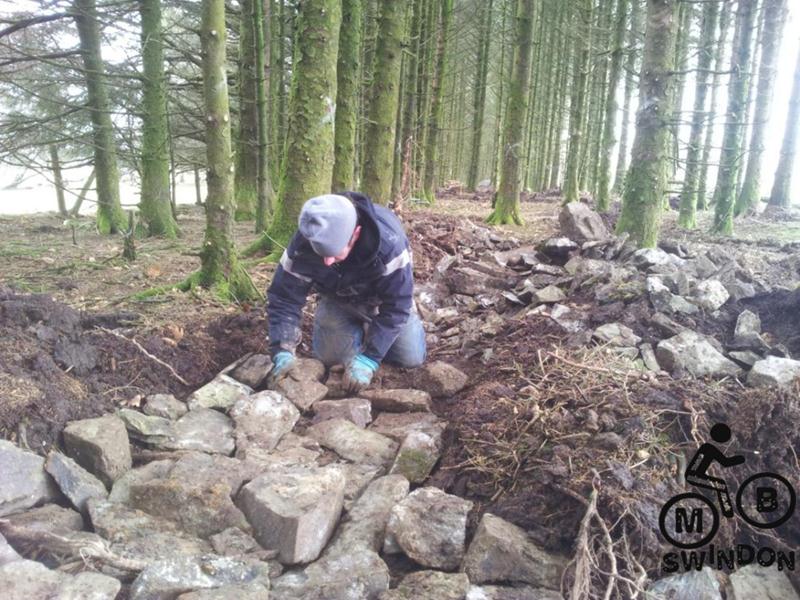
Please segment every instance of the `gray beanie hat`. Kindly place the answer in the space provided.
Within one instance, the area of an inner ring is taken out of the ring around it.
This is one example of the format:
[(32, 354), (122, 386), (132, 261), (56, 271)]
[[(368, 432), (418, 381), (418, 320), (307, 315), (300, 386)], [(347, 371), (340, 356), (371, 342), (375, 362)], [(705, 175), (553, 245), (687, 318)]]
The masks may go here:
[(332, 194), (327, 194), (309, 199), (303, 206), (298, 221), (300, 233), (309, 241), (315, 253), (323, 257), (331, 257), (339, 255), (350, 240), (357, 223), (357, 215), (356, 210), (352, 202), (344, 196)]

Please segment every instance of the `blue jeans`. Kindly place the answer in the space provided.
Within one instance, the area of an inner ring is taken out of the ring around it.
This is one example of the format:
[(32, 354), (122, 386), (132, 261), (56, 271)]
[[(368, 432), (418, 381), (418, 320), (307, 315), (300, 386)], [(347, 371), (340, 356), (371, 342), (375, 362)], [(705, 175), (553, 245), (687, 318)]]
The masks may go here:
[[(338, 303), (321, 296), (316, 312), (313, 327), (312, 348), (315, 356), (329, 367), (338, 364), (347, 364), (357, 354), (363, 351), (363, 342), (366, 324), (357, 316), (350, 313)], [(424, 361), (426, 354), (425, 332), (416, 310), (412, 310), (411, 315), (383, 360), (404, 368), (412, 368), (420, 366)]]

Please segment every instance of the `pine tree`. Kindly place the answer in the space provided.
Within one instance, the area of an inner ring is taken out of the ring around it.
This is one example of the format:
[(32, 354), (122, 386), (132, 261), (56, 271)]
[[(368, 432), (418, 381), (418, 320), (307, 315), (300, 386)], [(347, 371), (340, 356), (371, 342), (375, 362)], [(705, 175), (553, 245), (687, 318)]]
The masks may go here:
[(797, 139), (800, 128), (800, 52), (795, 63), (793, 83), (782, 146), (769, 201), (769, 209), (789, 208), (791, 204), (791, 183), (797, 148)]
[(361, 41), (361, 0), (342, 0), (342, 21), (340, 32), (337, 68), (337, 92), (334, 147), (334, 163), (332, 181), (332, 190), (348, 190), (354, 188), (356, 126), (358, 102), (359, 80), (359, 67), (358, 63)]

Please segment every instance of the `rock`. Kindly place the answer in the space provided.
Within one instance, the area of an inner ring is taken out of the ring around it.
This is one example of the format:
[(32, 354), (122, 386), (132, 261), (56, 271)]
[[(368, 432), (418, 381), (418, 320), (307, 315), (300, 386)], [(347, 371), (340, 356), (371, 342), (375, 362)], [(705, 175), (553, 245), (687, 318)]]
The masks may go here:
[(341, 467), (344, 473), (346, 480), (344, 495), (344, 510), (349, 512), (355, 502), (362, 494), (371, 482), (385, 473), (385, 467), (355, 463), (341, 462), (336, 464)]
[(244, 384), (253, 389), (257, 388), (263, 383), (272, 367), (272, 361), (269, 355), (265, 354), (254, 354), (247, 359), (241, 364), (236, 367), (230, 374), (232, 378)]
[(548, 257), (559, 261), (566, 260), (572, 251), (577, 250), (579, 247), (577, 243), (570, 239), (565, 237), (560, 237), (558, 238), (551, 238), (547, 240), (541, 245), (539, 249), (541, 253)]
[(442, 600), (464, 600), (470, 585), (469, 579), (462, 573), (445, 573), (437, 571), (418, 571), (405, 576), (397, 588), (384, 592), (379, 596), (379, 600), (407, 600), (427, 598)]
[(722, 282), (730, 296), (734, 301), (755, 297), (757, 293), (755, 286), (748, 282), (744, 282), (734, 278), (734, 279)]
[(756, 314), (748, 310), (744, 310), (738, 315), (733, 340), (736, 346), (741, 348), (757, 350), (766, 350), (766, 344), (760, 335), (761, 331), (761, 324), (760, 317)]
[(563, 596), (558, 592), (541, 588), (535, 588), (528, 586), (511, 587), (499, 586), (480, 586), (472, 585), (466, 596), (466, 600), (564, 600)]
[(651, 304), (655, 310), (661, 312), (674, 313), (693, 314), (699, 312), (698, 306), (680, 296), (672, 293), (664, 284), (660, 277), (653, 276), (649, 276), (646, 281), (646, 289), (648, 293)]
[(87, 503), (93, 529), (104, 538), (112, 542), (112, 549), (120, 554), (149, 562), (171, 558), (177, 555), (196, 555), (210, 552), (211, 548), (207, 542), (183, 532), (174, 522), (114, 502), (91, 500)]
[(713, 347), (705, 337), (692, 331), (687, 330), (671, 338), (659, 342), (656, 349), (656, 354), (659, 364), (667, 371), (684, 370), (696, 377), (709, 375), (713, 376), (738, 375), (742, 371), (737, 365), (725, 357)]
[(276, 391), (279, 392), (289, 400), (302, 412), (308, 411), (314, 403), (325, 398), (328, 392), (328, 388), (314, 379), (309, 379), (301, 375), (301, 371), (296, 367), (286, 376), (282, 377), (270, 387)]
[(223, 556), (240, 556), (257, 551), (260, 547), (255, 539), (251, 536), (237, 527), (231, 527), (211, 536), (209, 540), (216, 554)]
[(639, 344), (639, 348), (643, 363), (648, 370), (655, 372), (657, 372), (661, 370), (660, 366), (657, 360), (655, 352), (651, 344), (647, 343)]
[(233, 458), (216, 454), (208, 454), (201, 452), (191, 452), (180, 457), (168, 474), (172, 478), (183, 479), (201, 485), (212, 485), (219, 482), (225, 482), (231, 489), (236, 494), (244, 482), (248, 481), (261, 474), (262, 470), (255, 465)]
[(243, 487), (236, 501), (253, 527), (255, 537), (264, 548), (278, 550), (281, 564), (295, 564), (313, 561), (319, 556), (333, 532), (342, 510), (345, 478), (340, 468), (333, 466), (314, 468), (295, 467), (272, 471), (257, 478)]
[(549, 285), (533, 293), (532, 298), (532, 304), (553, 304), (565, 300), (566, 296), (560, 288), (554, 285)]
[(269, 450), (273, 450), (282, 437), (293, 429), (300, 416), (299, 411), (291, 402), (275, 391), (265, 391), (241, 398), (233, 405), (229, 413), (235, 423), (235, 432), (236, 446), (241, 449), (248, 445), (252, 445)]
[(387, 527), (387, 536), (391, 536), (406, 555), (417, 563), (427, 567), (450, 570), (458, 567), (464, 555), (467, 515), (474, 503), (452, 495), (446, 494), (437, 488), (423, 487), (413, 492), (393, 508)]
[(433, 435), (420, 431), (412, 431), (406, 437), (402, 443), (396, 457), (390, 473), (402, 475), (412, 483), (422, 483), (431, 473), (441, 454), (441, 435)]
[(744, 367), (750, 368), (757, 362), (762, 359), (761, 355), (749, 350), (743, 351), (732, 351), (728, 353), (730, 358)]
[(712, 276), (718, 271), (718, 267), (704, 254), (700, 254), (692, 261), (699, 276), (704, 279)]
[(212, 483), (180, 478), (170, 477), (131, 485), (130, 500), (131, 506), (147, 513), (171, 520), (178, 524), (182, 530), (193, 536), (205, 539), (230, 527), (248, 528), (248, 524), (243, 514), (233, 503), (232, 496), (235, 492), (229, 483), (223, 480)]
[(446, 423), (438, 418), (435, 414), (429, 413), (381, 413), (370, 426), (370, 430), (390, 438), (399, 445), (405, 440), (409, 433), (416, 431), (424, 432), (434, 437), (440, 436), (446, 427)]
[(630, 328), (620, 323), (607, 323), (594, 330), (593, 337), (604, 343), (620, 347), (635, 347), (641, 342), (641, 338), (634, 333)]
[(96, 418), (68, 422), (62, 433), (67, 452), (77, 463), (100, 479), (109, 489), (115, 481), (133, 466), (128, 435), (124, 422), (116, 416), (107, 415)]
[(747, 384), (753, 387), (760, 387), (773, 386), (790, 387), (796, 378), (800, 377), (800, 361), (786, 358), (782, 358), (774, 356), (769, 356), (764, 359), (758, 361), (754, 364), (747, 377)]
[(62, 492), (79, 511), (85, 514), (87, 509), (86, 504), (89, 498), (96, 498), (105, 499), (109, 496), (106, 487), (95, 477), (71, 459), (57, 452), (50, 452), (45, 463), (45, 469), (55, 480)]
[(187, 404), (190, 411), (201, 408), (210, 409), (216, 408), (225, 410), (229, 409), (240, 399), (253, 393), (252, 388), (226, 375), (219, 375), (202, 387), (193, 392), (187, 399)]
[(186, 404), (178, 400), (171, 394), (155, 394), (147, 397), (144, 405), (142, 409), (145, 414), (149, 416), (160, 417), (172, 420), (176, 420), (185, 414), (188, 410)]
[(262, 583), (254, 582), (247, 584), (242, 584), (226, 585), (210, 589), (194, 591), (177, 596), (176, 600), (228, 600), (234, 598), (237, 600), (269, 600), (269, 589)]
[(323, 446), (332, 450), (342, 457), (353, 462), (388, 467), (395, 457), (398, 447), (396, 442), (389, 438), (373, 431), (362, 429), (356, 425), (344, 419), (337, 418), (321, 422), (314, 425), (307, 430), (307, 434), (316, 440)]
[(533, 544), (522, 529), (496, 516), (485, 513), (482, 518), (474, 537), (464, 558), (462, 568), (474, 584), (507, 582), (524, 583), (552, 589), (560, 589), (561, 577), (567, 562), (564, 558), (547, 553)]
[(295, 369), (299, 377), (302, 378), (322, 382), (325, 376), (326, 368), (322, 362), (313, 358), (301, 358), (303, 357), (297, 359), (297, 365)]
[(176, 421), (174, 427), (174, 440), (160, 447), (170, 450), (192, 450), (230, 455), (235, 449), (233, 420), (216, 410), (203, 408), (195, 408)]
[(124, 422), (130, 437), (141, 442), (155, 446), (168, 446), (172, 444), (175, 436), (174, 427), (174, 422), (166, 418), (157, 416), (149, 416), (132, 409), (123, 408), (117, 412), (117, 416)]
[(641, 270), (647, 270), (653, 267), (659, 267), (672, 264), (672, 260), (668, 253), (658, 248), (642, 248), (633, 253), (632, 259), (635, 266)]
[(703, 308), (710, 311), (718, 310), (731, 297), (721, 282), (715, 279), (708, 279), (699, 283), (695, 289), (694, 296), (696, 303)]
[(42, 503), (54, 500), (58, 497), (58, 490), (54, 482), (44, 470), (44, 459), (36, 454), (20, 449), (10, 442), (5, 440), (0, 440), (0, 517), (27, 509)]
[(582, 202), (570, 202), (562, 207), (558, 218), (562, 233), (567, 237), (579, 243), (594, 240), (605, 240), (609, 238), (610, 234), (601, 216)]
[(767, 568), (757, 564), (752, 564), (740, 568), (736, 571), (730, 574), (728, 592), (726, 597), (730, 600), (749, 600), (753, 599), (766, 600), (796, 600), (800, 597), (794, 589), (789, 579), (785, 573), (777, 570), (774, 566)]
[(212, 589), (231, 584), (237, 585), (257, 583), (269, 590), (269, 566), (264, 562), (206, 554), (199, 556), (177, 556), (173, 558), (151, 563), (140, 573), (131, 586), (130, 595), (131, 600), (171, 600), (187, 590)]
[(442, 361), (433, 361), (414, 371), (415, 385), (427, 392), (434, 397), (450, 397), (462, 389), (468, 383), (468, 376), (454, 367)]
[(648, 588), (646, 597), (655, 600), (722, 600), (719, 582), (712, 568), (706, 567), (699, 571), (689, 571), (654, 581)]
[(81, 531), (84, 527), (83, 519), (79, 513), (71, 509), (61, 507), (54, 504), (50, 504), (5, 517), (6, 521), (0, 524), (0, 530), (8, 542), (19, 548), (25, 548), (29, 550), (46, 551), (47, 541), (37, 542), (31, 549), (31, 539), (45, 540), (46, 536), (41, 534), (50, 534), (65, 537), (72, 533)]
[(17, 560), (21, 560), (22, 558), (7, 541), (5, 537), (0, 533), (0, 566)]
[(383, 389), (379, 390), (365, 390), (361, 392), (361, 396), (370, 400), (373, 408), (379, 411), (396, 412), (430, 412), (430, 405), (431, 399), (430, 394), (422, 390), (408, 389)]
[(357, 547), (349, 550), (329, 553), (303, 570), (289, 572), (273, 581), (271, 596), (274, 600), (374, 600), (389, 587), (390, 576), (388, 568), (375, 551)]
[(315, 413), (312, 423), (318, 423), (323, 421), (337, 418), (341, 418), (349, 421), (361, 428), (365, 428), (372, 420), (372, 405), (369, 400), (360, 398), (349, 398), (351, 399), (333, 400), (323, 400), (314, 403), (313, 408)]
[(135, 469), (130, 470), (121, 477), (115, 482), (108, 499), (114, 502), (123, 503), (128, 503), (130, 500), (130, 487), (135, 483), (142, 483), (159, 478), (166, 477), (174, 466), (175, 461), (169, 460), (160, 460), (158, 461), (153, 461)]
[(70, 575), (49, 569), (39, 562), (24, 559), (0, 565), (0, 596), (5, 600), (63, 599), (98, 600), (114, 600), (121, 589), (120, 581), (100, 573), (86, 572)]

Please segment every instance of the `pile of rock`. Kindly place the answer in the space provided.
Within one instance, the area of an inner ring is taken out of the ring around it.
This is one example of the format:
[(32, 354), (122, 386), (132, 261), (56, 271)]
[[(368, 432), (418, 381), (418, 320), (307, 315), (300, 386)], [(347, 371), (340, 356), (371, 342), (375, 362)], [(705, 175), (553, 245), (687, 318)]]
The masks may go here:
[[(267, 356), (252, 356), (228, 368), (182, 402), (169, 395), (150, 395), (140, 410), (121, 408), (117, 413), (69, 423), (64, 432), (64, 454), (52, 452), (45, 458), (0, 440), (0, 597), (5, 599), (53, 597), (113, 599), (126, 584), (131, 600), (219, 598), (327, 599), (402, 598), (557, 598), (565, 560), (537, 548), (522, 529), (486, 513), (472, 541), (467, 541), (467, 518), (473, 503), (431, 487), (421, 487), (440, 457), (445, 423), (430, 411), (431, 396), (453, 395), (467, 383), (467, 376), (445, 363), (431, 362), (415, 376), (420, 389), (367, 390), (358, 398), (331, 399), (321, 363), (305, 358), (290, 379), (258, 392), (271, 365)], [(422, 569), (406, 576), (390, 591), (390, 571), (383, 557), (401, 552)]]
[[(539, 244), (500, 250), (488, 243), (482, 248), (441, 259), (430, 282), (418, 287), (418, 301), (432, 334), (440, 340), (440, 347), (484, 353), (484, 359), (492, 355), (479, 340), (496, 334), (509, 319), (520, 319), (533, 314), (547, 316), (567, 333), (575, 344), (603, 344), (609, 351), (632, 360), (642, 369), (671, 372), (675, 376), (741, 377), (751, 386), (789, 386), (800, 374), (800, 360), (792, 359), (787, 348), (763, 335), (758, 315), (746, 309), (739, 314), (734, 330), (723, 340), (697, 332), (692, 325), (698, 317), (717, 319), (726, 302), (748, 298), (769, 290), (768, 285), (737, 263), (735, 259), (715, 248), (664, 243), (660, 249), (637, 249), (625, 236), (610, 235), (601, 217), (580, 202), (566, 205), (559, 218), (564, 237), (552, 238)], [(595, 326), (599, 316), (586, 309), (587, 295), (608, 314), (624, 317)], [(657, 335), (645, 340), (632, 329), (643, 326)], [(642, 306), (644, 310), (628, 311), (634, 305)]]

